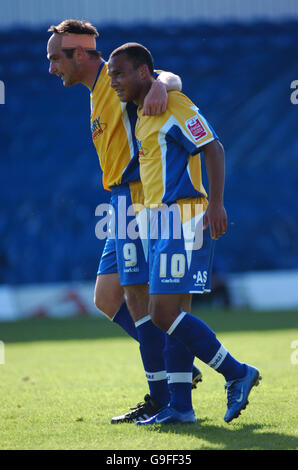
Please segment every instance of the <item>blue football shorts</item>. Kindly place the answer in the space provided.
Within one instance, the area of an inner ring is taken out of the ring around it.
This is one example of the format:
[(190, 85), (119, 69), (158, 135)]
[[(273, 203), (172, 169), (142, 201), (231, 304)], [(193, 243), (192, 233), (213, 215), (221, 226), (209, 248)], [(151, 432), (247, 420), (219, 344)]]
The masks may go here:
[(118, 271), (117, 265), (116, 248), (115, 239), (113, 238), (107, 238), (105, 244), (101, 257), (99, 264), (97, 275), (104, 274), (108, 274), (117, 273)]
[[(149, 294), (205, 293), (211, 290), (212, 267), (215, 241), (211, 239), (209, 229), (203, 230), (203, 224), (204, 208), (202, 204), (196, 204), (201, 210), (193, 210), (196, 199), (192, 199), (191, 212), (186, 211), (186, 216), (181, 214), (181, 205), (176, 205), (176, 210), (169, 210), (168, 205), (147, 211), (149, 234), (148, 246), (149, 264)], [(198, 197), (197, 202), (202, 201)]]
[(143, 192), (141, 182), (134, 182), (112, 187), (110, 203), (110, 208), (111, 220), (110, 218), (109, 236), (106, 241), (99, 265), (97, 275), (119, 272), (118, 273), (121, 285), (148, 284), (148, 264), (144, 253), (142, 241), (139, 235), (139, 230), (133, 204), (143, 204)]

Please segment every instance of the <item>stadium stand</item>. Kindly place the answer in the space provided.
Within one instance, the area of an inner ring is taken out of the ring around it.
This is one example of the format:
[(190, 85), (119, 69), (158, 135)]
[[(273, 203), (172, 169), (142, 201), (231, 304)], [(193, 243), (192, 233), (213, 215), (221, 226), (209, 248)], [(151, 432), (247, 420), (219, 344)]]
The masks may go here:
[[(98, 46), (106, 59), (112, 49), (124, 42), (137, 41), (149, 47), (155, 58), (155, 66), (178, 73), (183, 78), (183, 91), (191, 97), (213, 125), (225, 147), (227, 160), (226, 204), (230, 222), (228, 234), (217, 243), (216, 270), (220, 272), (233, 272), (298, 268), (298, 247), (296, 240), (298, 229), (297, 203), (295, 196), (298, 186), (297, 155), (297, 108), (290, 101), (290, 83), (298, 77), (296, 53), (298, 42), (298, 22), (275, 23), (262, 23), (213, 25), (169, 26), (107, 27), (99, 28), (101, 32)], [(98, 204), (109, 200), (109, 194), (102, 189), (99, 164), (91, 139), (89, 124), (89, 92), (82, 86), (65, 89), (58, 79), (49, 75), (46, 54), (47, 32), (39, 30), (20, 29), (0, 33), (0, 77), (5, 84), (6, 104), (0, 107), (1, 124), (0, 131), (1, 152), (0, 167), (0, 283), (17, 284), (94, 279), (104, 242), (95, 237), (95, 209)]]

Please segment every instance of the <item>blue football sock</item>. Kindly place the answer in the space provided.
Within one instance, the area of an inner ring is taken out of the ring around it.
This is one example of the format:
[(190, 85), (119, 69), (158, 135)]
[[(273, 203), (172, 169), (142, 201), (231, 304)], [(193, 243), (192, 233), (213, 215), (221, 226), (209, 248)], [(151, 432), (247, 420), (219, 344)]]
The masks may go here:
[(192, 373), (194, 356), (185, 345), (171, 335), (166, 335), (166, 344), (164, 352), (165, 361), (167, 372), (167, 377), (170, 394), (170, 405), (179, 412), (185, 412), (192, 409), (192, 399), (191, 395), (192, 385)]
[(166, 334), (154, 325), (149, 315), (148, 315), (135, 323), (136, 328), (140, 345), (140, 350), (143, 363), (150, 392), (150, 396), (160, 403), (161, 406), (166, 406), (169, 402), (170, 396), (167, 381), (167, 377), (163, 353)]
[(112, 321), (116, 323), (130, 336), (134, 339), (138, 341), (138, 337), (137, 332), (134, 321), (133, 320), (127, 306), (125, 302), (121, 305), (121, 306), (117, 313), (113, 317)]
[(227, 381), (233, 380), (244, 376), (246, 372), (246, 365), (234, 359), (219, 341), (213, 331), (202, 321), (198, 318), (186, 312), (182, 312), (176, 319), (168, 330), (168, 333), (185, 344), (195, 356), (223, 375)]

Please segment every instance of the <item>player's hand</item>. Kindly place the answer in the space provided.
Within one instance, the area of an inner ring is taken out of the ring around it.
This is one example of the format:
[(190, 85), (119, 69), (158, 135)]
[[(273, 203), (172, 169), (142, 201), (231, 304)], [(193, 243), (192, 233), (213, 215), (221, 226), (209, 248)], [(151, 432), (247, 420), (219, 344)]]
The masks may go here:
[(166, 87), (161, 81), (155, 80), (154, 81), (151, 87), (144, 100), (143, 109), (143, 116), (150, 116), (159, 115), (165, 112), (167, 107), (168, 95)]
[(209, 204), (204, 216), (204, 222), (203, 229), (205, 230), (209, 225), (210, 234), (211, 238), (215, 240), (219, 239), (222, 235), (226, 233), (227, 227), (227, 215), (224, 207), (222, 204), (214, 203), (209, 203)]

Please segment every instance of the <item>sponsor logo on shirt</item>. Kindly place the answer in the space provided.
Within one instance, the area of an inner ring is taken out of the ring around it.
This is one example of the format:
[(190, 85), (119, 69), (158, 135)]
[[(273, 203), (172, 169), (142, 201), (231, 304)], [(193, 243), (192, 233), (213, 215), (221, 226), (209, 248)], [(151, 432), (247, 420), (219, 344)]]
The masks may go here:
[(92, 122), (91, 127), (92, 137), (93, 141), (100, 135), (103, 133), (107, 126), (105, 123), (101, 123), (99, 117)]
[(207, 136), (207, 131), (197, 115), (196, 115), (186, 121), (185, 123), (186, 127), (195, 141), (198, 141), (204, 137)]
[(143, 157), (148, 154), (148, 150), (143, 148), (141, 143), (142, 142), (137, 139), (136, 138), (138, 149), (138, 151), (139, 157)]

